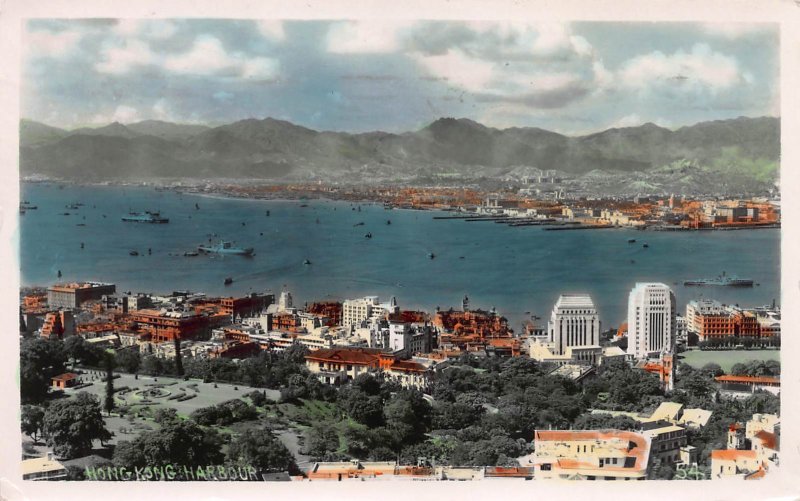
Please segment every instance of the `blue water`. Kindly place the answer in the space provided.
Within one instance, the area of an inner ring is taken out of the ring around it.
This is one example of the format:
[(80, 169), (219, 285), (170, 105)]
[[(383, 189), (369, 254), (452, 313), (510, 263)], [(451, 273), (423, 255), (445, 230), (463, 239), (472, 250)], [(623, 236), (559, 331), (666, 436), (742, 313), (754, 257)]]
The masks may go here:
[[(509, 227), (489, 222), (431, 219), (437, 212), (388, 210), (379, 205), (362, 204), (360, 213), (349, 202), (319, 201), (264, 201), (229, 199), (156, 191), (151, 188), (65, 186), (23, 183), (21, 198), (39, 207), (20, 216), (22, 285), (46, 285), (56, 282), (58, 269), (66, 280), (102, 280), (116, 283), (120, 291), (168, 292), (187, 289), (212, 294), (238, 295), (253, 291), (290, 289), (297, 303), (373, 295), (396, 296), (401, 307), (426, 309), (458, 307), (463, 296), (468, 293), (473, 307), (492, 308), (509, 318), (515, 330), (531, 313), (546, 319), (560, 292), (588, 292), (593, 298), (605, 328), (625, 322), (628, 293), (636, 281), (658, 281), (672, 284), (681, 312), (690, 298), (708, 297), (745, 306), (763, 305), (780, 299), (779, 230), (673, 233), (629, 230), (545, 231), (536, 227)], [(255, 250), (254, 257), (169, 256), (191, 250), (214, 234)], [(761, 286), (750, 288), (689, 288), (679, 285), (685, 279), (717, 276), (721, 271), (755, 280)], [(160, 210), (171, 222), (161, 225), (126, 223), (119, 219), (130, 210)], [(86, 204), (78, 210), (65, 209), (65, 205), (77, 202)], [(226, 276), (235, 279), (231, 286), (222, 285)], [(129, 250), (139, 251), (139, 257), (130, 257)]]

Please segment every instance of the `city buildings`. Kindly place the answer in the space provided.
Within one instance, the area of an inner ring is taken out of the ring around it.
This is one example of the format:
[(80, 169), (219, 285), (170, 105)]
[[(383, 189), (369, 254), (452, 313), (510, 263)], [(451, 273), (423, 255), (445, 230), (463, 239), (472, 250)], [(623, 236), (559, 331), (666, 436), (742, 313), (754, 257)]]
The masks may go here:
[(628, 345), (627, 352), (637, 359), (660, 358), (661, 354), (670, 353), (674, 350), (675, 314), (675, 296), (667, 285), (660, 283), (637, 283), (629, 295), (628, 308)]
[(718, 300), (692, 300), (687, 304), (686, 311), (687, 330), (691, 334), (697, 336), (697, 340), (701, 342), (715, 340), (723, 340), (735, 337), (759, 340), (780, 336), (780, 311), (776, 308), (766, 308), (746, 309), (735, 306), (722, 304)]

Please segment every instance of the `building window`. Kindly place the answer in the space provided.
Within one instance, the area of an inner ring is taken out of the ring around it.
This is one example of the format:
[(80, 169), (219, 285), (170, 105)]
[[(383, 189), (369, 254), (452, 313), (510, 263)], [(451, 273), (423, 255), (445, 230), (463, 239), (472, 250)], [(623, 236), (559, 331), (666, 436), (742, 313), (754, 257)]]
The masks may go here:
[(542, 471), (551, 471), (551, 464), (541, 464), (540, 469)]

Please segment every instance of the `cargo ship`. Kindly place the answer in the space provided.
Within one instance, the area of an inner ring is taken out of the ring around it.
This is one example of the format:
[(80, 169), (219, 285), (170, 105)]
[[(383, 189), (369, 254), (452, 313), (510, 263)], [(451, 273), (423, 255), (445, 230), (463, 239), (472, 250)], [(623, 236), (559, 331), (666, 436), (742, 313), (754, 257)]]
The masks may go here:
[(237, 255), (252, 256), (254, 251), (253, 247), (244, 248), (238, 247), (234, 247), (232, 242), (228, 241), (222, 241), (217, 244), (211, 245), (202, 245), (198, 246), (198, 251), (207, 254), (224, 254)]
[(161, 216), (159, 212), (153, 212), (147, 211), (143, 213), (135, 212), (130, 212), (127, 216), (123, 216), (121, 219), (125, 222), (137, 222), (141, 223), (164, 224), (169, 222), (169, 219)]
[(724, 271), (721, 275), (713, 279), (701, 279), (684, 281), (684, 286), (723, 286), (746, 287), (752, 287), (755, 282), (751, 279), (745, 279), (727, 276)]

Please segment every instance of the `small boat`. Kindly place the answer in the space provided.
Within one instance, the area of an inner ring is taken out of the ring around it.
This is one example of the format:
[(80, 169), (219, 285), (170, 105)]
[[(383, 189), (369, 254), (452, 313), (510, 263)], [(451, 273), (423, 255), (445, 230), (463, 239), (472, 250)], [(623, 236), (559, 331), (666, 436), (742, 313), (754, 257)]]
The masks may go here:
[(320, 221), (318, 217), (316, 220), (316, 224), (320, 224)]
[(62, 212), (64, 213), (60, 213), (60, 215), (67, 216), (71, 215), (70, 214), (69, 212)]
[(270, 216), (270, 212), (268, 209), (265, 213), (266, 216)]
[(244, 222), (240, 223), (243, 225), (241, 226), (246, 226), (246, 223)]
[(635, 243), (636, 241), (636, 239), (628, 239), (628, 243)]
[(25, 210), (21, 208), (20, 207), (19, 212), (22, 216), (23, 215), (25, 214)]
[(65, 208), (73, 210), (78, 210), (80, 206), (76, 204), (67, 204), (69, 205), (65, 205)]
[(386, 224), (389, 225), (391, 225), (391, 220), (387, 220)]
[(195, 204), (195, 209), (198, 210), (200, 209), (198, 204), (196, 202)]
[(428, 257), (431, 259), (434, 259), (436, 257), (434, 253), (429, 253)]
[(459, 259), (465, 259), (465, 256), (459, 256)]
[(130, 250), (132, 251), (129, 251), (129, 255), (132, 256), (137, 256), (139, 255), (138, 251), (134, 250)]
[(365, 223), (363, 222), (359, 222), (353, 225), (355, 227), (360, 226), (364, 226)]
[(303, 264), (306, 265), (310, 265), (312, 264), (310, 260), (306, 259), (307, 260), (304, 260)]
[(85, 245), (82, 241), (80, 244), (80, 248), (83, 249), (84, 249)]
[(229, 285), (233, 283), (233, 279), (230, 277), (226, 277), (224, 281), (224, 285)]
[(300, 206), (301, 208), (305, 208), (309, 206), (306, 204), (301, 204)]
[(196, 251), (187, 251), (183, 253), (183, 256), (188, 257), (194, 257), (199, 255), (200, 254)]
[(369, 233), (365, 234), (365, 238), (371, 239), (372, 237), (372, 236), (371, 232), (367, 232)]
[(57, 277), (60, 278), (62, 277), (62, 273), (61, 270), (58, 270), (57, 273)]
[(644, 248), (648, 248), (650, 246), (646, 243), (645, 243), (641, 246)]

